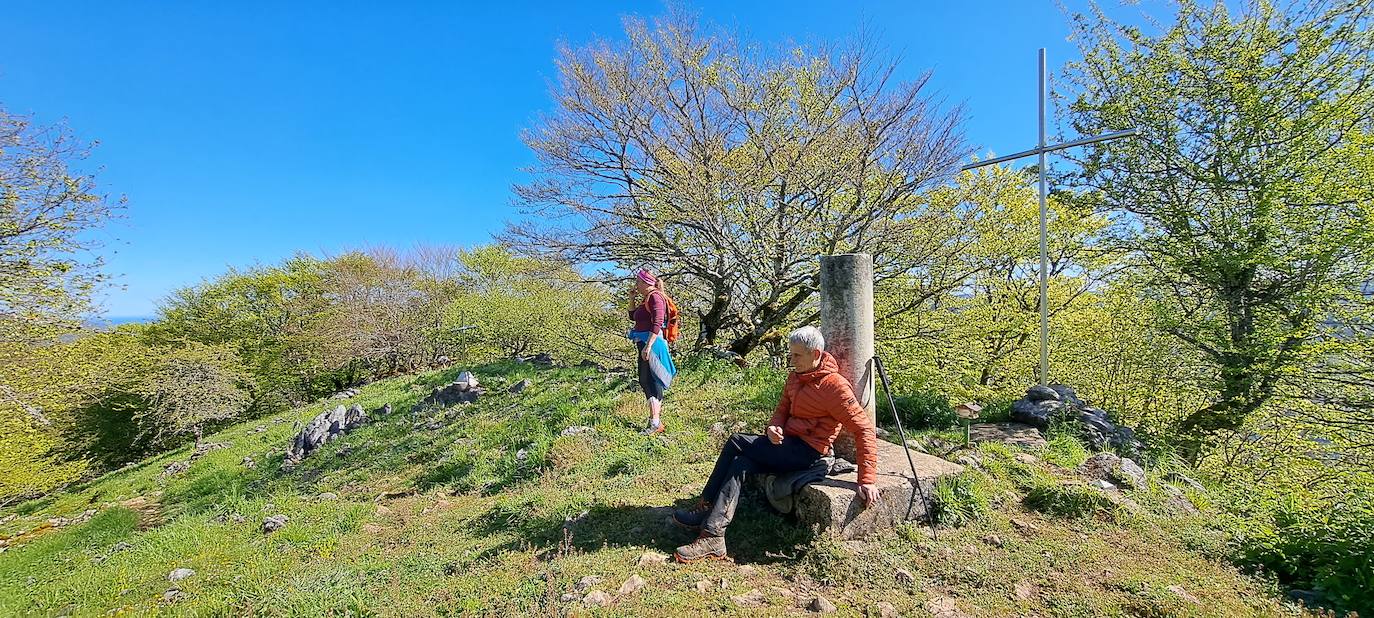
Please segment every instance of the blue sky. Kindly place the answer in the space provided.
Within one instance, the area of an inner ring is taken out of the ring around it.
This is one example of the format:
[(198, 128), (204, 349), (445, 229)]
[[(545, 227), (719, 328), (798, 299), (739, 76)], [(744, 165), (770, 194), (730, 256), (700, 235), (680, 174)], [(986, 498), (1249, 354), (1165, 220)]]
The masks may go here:
[[(550, 102), (547, 93), (557, 43), (582, 44), (597, 36), (620, 38), (622, 14), (660, 15), (661, 2), (455, 3), (389, 2), (138, 2), (66, 3), (7, 1), (4, 34), (0, 39), (0, 106), (46, 123), (65, 120), (82, 139), (100, 141), (86, 168), (98, 168), (101, 191), (129, 198), (127, 216), (104, 230), (108, 270), (123, 288), (110, 291), (104, 303), (108, 316), (149, 316), (168, 291), (222, 273), (227, 267), (274, 263), (298, 250), (326, 254), (369, 245), (480, 244), (516, 215), (509, 190), (532, 160), (518, 136)], [(1077, 55), (1068, 39), (1068, 20), (1053, 1), (941, 2), (694, 2), (689, 8), (764, 43), (847, 38), (866, 24), (888, 50), (900, 56), (908, 77), (933, 69), (932, 88), (967, 110), (966, 134), (981, 152), (1005, 154), (1032, 146), (1035, 139), (1036, 48), (1047, 46), (1052, 69)], [(1143, 11), (1164, 15), (1168, 5), (1154, 0), (1110, 10), (1129, 18)], [(1086, 3), (1065, 0), (1071, 11)]]

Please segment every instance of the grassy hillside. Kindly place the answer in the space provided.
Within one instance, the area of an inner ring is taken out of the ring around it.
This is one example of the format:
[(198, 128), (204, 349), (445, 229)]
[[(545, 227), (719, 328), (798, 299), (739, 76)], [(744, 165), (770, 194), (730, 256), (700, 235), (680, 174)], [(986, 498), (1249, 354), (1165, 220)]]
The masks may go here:
[[(717, 453), (721, 426), (760, 429), (780, 389), (781, 374), (706, 364), (685, 369), (669, 398), (666, 436), (645, 439), (636, 433), (643, 419), (642, 400), (629, 380), (588, 369), (539, 370), (527, 365), (501, 364), (475, 369), (489, 395), (436, 417), (412, 417), (409, 407), (459, 370), (392, 379), (366, 386), (354, 401), (371, 411), (391, 402), (396, 412), (329, 444), (289, 473), (277, 469), (294, 425), (339, 402), (327, 401), (236, 426), (206, 439), (231, 445), (200, 457), (182, 474), (163, 476), (165, 465), (190, 457), (189, 447), (0, 514), (0, 536), (19, 536), (58, 516), (81, 522), (31, 534), (0, 555), (0, 615), (99, 615), (115, 610), (134, 614), (289, 615), (638, 614), (786, 614), (823, 596), (841, 615), (1048, 616), (1299, 615), (1263, 583), (1240, 574), (1219, 559), (1224, 539), (1207, 528), (1207, 516), (1177, 517), (1164, 514), (1159, 490), (1132, 493), (1139, 510), (1087, 501), (1081, 516), (1073, 516), (1076, 495), (1063, 467), (1086, 454), (1064, 439), (1033, 459), (996, 444), (976, 452), (986, 470), (942, 488), (944, 518), (967, 523), (942, 529), (935, 540), (920, 526), (904, 527), (865, 542), (842, 542), (798, 528), (750, 499), (727, 536), (735, 562), (685, 566), (656, 562), (689, 536), (665, 522), (667, 506), (696, 496)], [(608, 607), (588, 607), (582, 599), (597, 589), (613, 597)], [(263, 518), (281, 514), (289, 521), (280, 531), (263, 533)], [(533, 384), (520, 395), (508, 394), (505, 386), (527, 377)], [(173, 584), (167, 576), (182, 567), (196, 572)], [(593, 430), (561, 435), (575, 425)]]

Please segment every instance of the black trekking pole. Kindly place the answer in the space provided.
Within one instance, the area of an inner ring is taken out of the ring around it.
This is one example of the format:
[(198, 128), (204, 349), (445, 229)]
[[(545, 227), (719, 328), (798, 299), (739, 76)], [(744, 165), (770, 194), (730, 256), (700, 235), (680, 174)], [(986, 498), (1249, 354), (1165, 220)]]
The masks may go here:
[(885, 369), (880, 359), (875, 355), (873, 360), (889, 402), (891, 411), (897, 426), (903, 449), (906, 454), (912, 473), (912, 481), (922, 501), (932, 534), (932, 539), (938, 539), (931, 502), (927, 498), (923, 489), (909, 448), (906, 444), (907, 440), (895, 405), (895, 401)]

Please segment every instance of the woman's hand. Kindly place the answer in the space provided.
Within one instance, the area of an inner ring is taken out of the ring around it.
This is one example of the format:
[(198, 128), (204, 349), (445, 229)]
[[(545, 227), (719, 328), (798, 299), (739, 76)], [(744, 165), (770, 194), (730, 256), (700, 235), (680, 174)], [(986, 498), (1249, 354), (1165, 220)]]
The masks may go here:
[(650, 358), (650, 351), (647, 345), (641, 352), (641, 357), (644, 361), (648, 361)]

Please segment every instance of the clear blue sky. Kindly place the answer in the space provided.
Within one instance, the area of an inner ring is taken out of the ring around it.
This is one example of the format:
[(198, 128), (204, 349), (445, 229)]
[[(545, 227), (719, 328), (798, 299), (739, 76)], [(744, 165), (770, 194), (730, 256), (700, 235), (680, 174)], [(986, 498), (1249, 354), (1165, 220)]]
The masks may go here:
[[(108, 270), (124, 288), (110, 292), (104, 304), (109, 316), (149, 316), (168, 291), (222, 273), (227, 267), (274, 263), (298, 250), (324, 254), (379, 243), (405, 248), (416, 243), (479, 244), (515, 216), (509, 189), (532, 159), (517, 137), (548, 104), (547, 87), (557, 42), (583, 43), (597, 36), (620, 38), (622, 14), (659, 15), (664, 9), (658, 2), (461, 3), (457, 2), (77, 2), (7, 1), (0, 45), (0, 106), (46, 123), (65, 120), (80, 137), (101, 143), (86, 165), (98, 168), (101, 190), (129, 198), (127, 217), (106, 230)], [(1047, 46), (1052, 69), (1075, 56), (1065, 15), (1049, 0), (982, 2), (698, 2), (688, 5), (703, 16), (764, 42), (831, 40), (851, 35), (867, 24), (910, 76), (933, 69), (932, 87), (967, 110), (966, 134), (984, 152), (1005, 154), (1032, 146), (1035, 139), (1035, 50)], [(1170, 10), (1159, 0), (1111, 10), (1129, 18), (1144, 10), (1159, 15)], [(1070, 9), (1082, 9), (1083, 1), (1065, 0)]]

